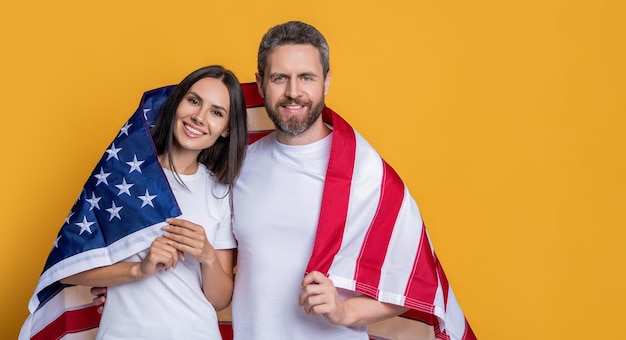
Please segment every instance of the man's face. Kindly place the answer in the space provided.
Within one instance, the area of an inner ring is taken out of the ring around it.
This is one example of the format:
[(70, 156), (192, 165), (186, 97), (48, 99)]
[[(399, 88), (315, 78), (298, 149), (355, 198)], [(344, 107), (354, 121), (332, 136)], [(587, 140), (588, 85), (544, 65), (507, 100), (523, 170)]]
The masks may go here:
[(318, 120), (324, 107), (324, 96), (327, 94), (330, 76), (324, 77), (322, 66), (319, 57), (319, 52), (313, 45), (285, 45), (275, 48), (269, 55), (264, 77), (260, 79), (257, 73), (257, 82), (260, 91), (265, 100), (265, 107), (269, 116), (278, 130), (290, 135), (299, 135), (305, 131)]

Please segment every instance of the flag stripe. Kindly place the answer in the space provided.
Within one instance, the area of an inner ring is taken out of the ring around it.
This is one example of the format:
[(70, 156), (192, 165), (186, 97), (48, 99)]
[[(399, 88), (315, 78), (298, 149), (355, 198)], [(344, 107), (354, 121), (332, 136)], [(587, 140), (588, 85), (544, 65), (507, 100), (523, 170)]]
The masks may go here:
[(354, 132), (339, 116), (326, 107), (324, 111), (325, 118), (332, 121), (334, 131), (332, 143), (332, 150), (329, 162), (325, 180), (317, 232), (311, 259), (307, 267), (307, 273), (316, 270), (327, 275), (334, 258), (340, 248), (345, 224), (347, 219), (349, 198), (355, 160), (356, 140)]
[[(413, 271), (405, 293), (407, 297), (406, 302), (406, 306), (414, 309), (432, 314), (435, 312), (433, 304), (427, 301), (434, 301), (438, 285), (438, 281), (436, 273), (433, 269), (434, 259), (433, 255), (424, 225), (422, 224), (420, 243), (417, 255), (414, 261)], [(431, 323), (434, 320), (424, 320)]]
[(46, 340), (59, 339), (67, 334), (76, 333), (98, 327), (101, 315), (97, 311), (97, 306), (90, 306), (78, 309), (66, 311), (57, 318), (38, 333), (32, 336), (31, 340)]
[(264, 106), (264, 99), (259, 93), (256, 83), (242, 83), (241, 86), (247, 108), (257, 107)]

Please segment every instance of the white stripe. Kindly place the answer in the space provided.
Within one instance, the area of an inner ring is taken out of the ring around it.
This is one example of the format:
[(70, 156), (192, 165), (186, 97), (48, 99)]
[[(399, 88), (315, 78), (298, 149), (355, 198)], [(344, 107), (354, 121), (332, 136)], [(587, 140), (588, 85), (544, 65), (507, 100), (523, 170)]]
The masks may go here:
[(465, 331), (466, 326), (465, 323), (465, 317), (451, 288), (450, 288), (448, 292), (448, 297), (446, 313), (446, 319), (445, 323), (446, 327), (446, 332), (450, 335), (452, 339), (461, 339)]

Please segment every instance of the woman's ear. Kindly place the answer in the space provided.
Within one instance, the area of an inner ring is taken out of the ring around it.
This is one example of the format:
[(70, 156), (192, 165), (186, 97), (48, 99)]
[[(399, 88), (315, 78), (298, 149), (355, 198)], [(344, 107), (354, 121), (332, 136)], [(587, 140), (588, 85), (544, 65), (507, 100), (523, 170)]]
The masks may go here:
[(227, 129), (220, 135), (225, 138), (226, 137), (228, 137), (229, 133), (229, 129)]

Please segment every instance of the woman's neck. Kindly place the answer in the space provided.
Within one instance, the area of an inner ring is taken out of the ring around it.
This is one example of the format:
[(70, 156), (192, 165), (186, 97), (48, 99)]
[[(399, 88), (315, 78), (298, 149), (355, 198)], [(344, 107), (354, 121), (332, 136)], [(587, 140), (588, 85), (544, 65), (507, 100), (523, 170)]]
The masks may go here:
[(198, 163), (197, 158), (199, 153), (195, 152), (183, 153), (172, 151), (172, 163), (174, 168), (173, 170), (167, 153), (160, 154), (158, 158), (160, 165), (164, 168), (173, 171), (175, 170), (178, 174), (185, 175), (191, 175), (196, 173), (198, 169)]

